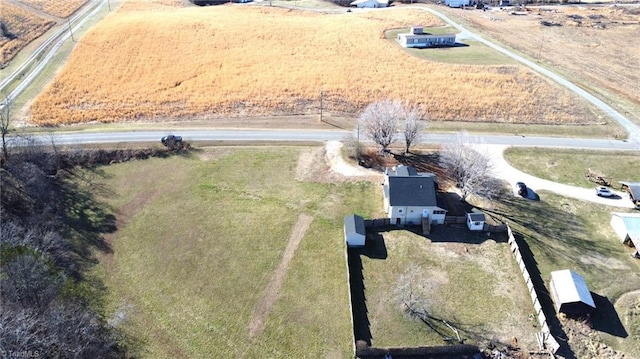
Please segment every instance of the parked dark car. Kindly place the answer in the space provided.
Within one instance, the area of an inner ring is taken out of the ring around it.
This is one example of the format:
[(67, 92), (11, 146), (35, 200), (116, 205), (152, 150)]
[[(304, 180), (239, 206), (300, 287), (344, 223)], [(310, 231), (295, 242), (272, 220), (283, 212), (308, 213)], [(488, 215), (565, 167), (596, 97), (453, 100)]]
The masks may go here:
[(522, 196), (523, 197), (527, 197), (528, 193), (528, 189), (524, 182), (517, 182), (516, 185), (518, 193), (518, 195)]
[(168, 136), (163, 136), (161, 139), (162, 144), (168, 148), (172, 150), (179, 150), (183, 149), (183, 145), (182, 138), (181, 136), (171, 135), (166, 135)]
[(175, 142), (182, 141), (182, 136), (168, 135), (161, 138), (161, 142), (164, 144), (171, 142)]

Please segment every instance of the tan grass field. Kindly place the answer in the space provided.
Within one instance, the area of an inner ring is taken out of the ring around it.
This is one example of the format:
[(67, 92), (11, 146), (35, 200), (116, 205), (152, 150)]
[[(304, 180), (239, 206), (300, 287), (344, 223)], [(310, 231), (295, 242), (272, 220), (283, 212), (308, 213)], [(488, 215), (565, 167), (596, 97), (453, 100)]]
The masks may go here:
[[(526, 53), (539, 60), (544, 65), (551, 65), (581, 86), (604, 96), (616, 98), (618, 103), (630, 118), (634, 118), (639, 124), (640, 94), (637, 87), (640, 82), (640, 36), (640, 5), (627, 5), (545, 6), (531, 8), (527, 15), (510, 15), (508, 11), (456, 11), (448, 11), (445, 7), (438, 8), (464, 20), (487, 33), (492, 37)], [(543, 26), (540, 21), (547, 21), (557, 26)]]
[(319, 106), (319, 91), (323, 89), (325, 110), (357, 113), (370, 102), (384, 98), (395, 98), (425, 104), (432, 119), (557, 124), (579, 124), (600, 122), (595, 115), (572, 95), (525, 69), (510, 65), (477, 66), (436, 63), (411, 56), (383, 37), (384, 29), (407, 27), (415, 23), (430, 26), (440, 25), (441, 21), (423, 11), (404, 9), (382, 11), (330, 14), (272, 7), (227, 5), (212, 7), (187, 7), (180, 1), (162, 1), (167, 4), (132, 0), (125, 3), (82, 38), (62, 71), (33, 103), (30, 113), (31, 122), (43, 125), (96, 121), (107, 122), (127, 120), (205, 119), (231, 115), (238, 116), (317, 113)]
[(0, 21), (7, 29), (9, 34), (3, 33), (0, 37), (0, 51), (2, 55), (0, 59), (0, 68), (4, 68), (23, 47), (46, 32), (50, 28), (56, 23), (40, 17), (26, 10), (6, 2), (0, 0)]
[(78, 9), (82, 6), (87, 3), (88, 0), (18, 0), (22, 3), (28, 6), (60, 18), (66, 18), (72, 14)]

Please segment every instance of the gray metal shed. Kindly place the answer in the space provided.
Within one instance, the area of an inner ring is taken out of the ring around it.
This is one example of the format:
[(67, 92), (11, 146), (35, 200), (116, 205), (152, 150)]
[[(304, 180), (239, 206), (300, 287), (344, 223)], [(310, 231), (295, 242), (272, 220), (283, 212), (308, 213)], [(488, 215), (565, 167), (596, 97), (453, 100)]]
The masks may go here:
[(364, 220), (363, 218), (355, 214), (351, 214), (344, 217), (344, 234), (346, 243), (350, 247), (362, 247), (365, 245), (366, 237), (366, 232)]
[(567, 269), (551, 272), (550, 289), (551, 294), (557, 312), (561, 312), (573, 316), (580, 316), (589, 315), (596, 307), (594, 301), (583, 277), (572, 271)]

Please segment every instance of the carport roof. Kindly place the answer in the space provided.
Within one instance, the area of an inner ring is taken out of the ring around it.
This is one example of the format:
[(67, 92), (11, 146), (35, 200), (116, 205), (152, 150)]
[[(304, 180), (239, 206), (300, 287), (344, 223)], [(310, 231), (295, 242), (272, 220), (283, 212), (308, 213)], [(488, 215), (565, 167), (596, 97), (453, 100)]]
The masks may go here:
[(628, 190), (634, 200), (640, 200), (640, 182), (633, 182), (619, 181), (621, 184), (628, 187)]
[(640, 213), (626, 213), (614, 212), (611, 216), (616, 216), (621, 218), (628, 236), (635, 246), (640, 249), (640, 232)]

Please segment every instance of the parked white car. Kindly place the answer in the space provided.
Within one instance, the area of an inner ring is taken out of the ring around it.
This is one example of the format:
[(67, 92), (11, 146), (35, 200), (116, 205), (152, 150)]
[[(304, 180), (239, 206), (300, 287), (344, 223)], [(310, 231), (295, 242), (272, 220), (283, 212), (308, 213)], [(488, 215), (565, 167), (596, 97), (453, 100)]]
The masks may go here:
[(613, 196), (613, 194), (609, 188), (602, 186), (595, 188), (596, 192), (597, 195), (603, 197), (609, 197)]

